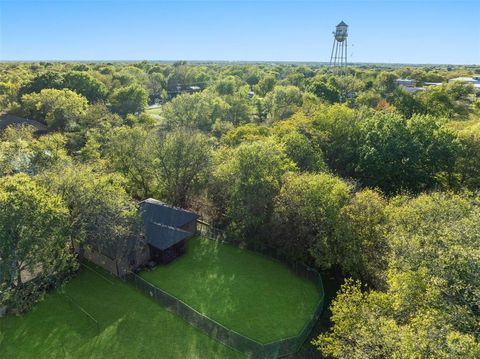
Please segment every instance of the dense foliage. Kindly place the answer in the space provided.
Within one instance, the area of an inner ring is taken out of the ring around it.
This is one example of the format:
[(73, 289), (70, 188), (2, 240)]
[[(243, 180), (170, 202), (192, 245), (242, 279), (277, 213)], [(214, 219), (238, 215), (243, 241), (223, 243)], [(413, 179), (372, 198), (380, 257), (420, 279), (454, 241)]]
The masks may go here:
[[(39, 121), (48, 129), (45, 135), (26, 125), (1, 129), (0, 152), (0, 281), (3, 304), (41, 295), (46, 280), (74, 270), (78, 248), (109, 249), (117, 259), (125, 255), (125, 248), (140, 237), (135, 203), (149, 197), (198, 211), (205, 220), (226, 231), (230, 238), (251, 247), (267, 248), (290, 261), (301, 261), (322, 270), (344, 283), (330, 308), (332, 325), (313, 342), (323, 354), (337, 358), (475, 358), (480, 356), (480, 282), (480, 101), (472, 86), (452, 79), (476, 74), (478, 67), (376, 67), (372, 66), (352, 67), (342, 77), (326, 67), (286, 64), (203, 64), (141, 62), (137, 63), (9, 63), (0, 65), (0, 112)], [(415, 79), (417, 88), (399, 86), (397, 78)], [(22, 280), (35, 273), (38, 282)]]

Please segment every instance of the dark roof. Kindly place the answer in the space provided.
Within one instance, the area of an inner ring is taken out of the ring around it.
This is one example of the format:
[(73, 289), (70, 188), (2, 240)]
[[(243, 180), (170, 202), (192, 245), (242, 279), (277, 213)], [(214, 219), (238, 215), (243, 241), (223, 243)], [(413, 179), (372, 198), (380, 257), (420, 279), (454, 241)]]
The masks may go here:
[(190, 222), (197, 220), (199, 217), (196, 213), (183, 209), (171, 206), (157, 200), (150, 198), (139, 203), (140, 208), (143, 221), (146, 222), (148, 221), (162, 224), (173, 227), (181, 227)]
[(146, 242), (151, 245), (161, 250), (164, 250), (181, 241), (193, 235), (194, 234), (179, 228), (192, 221), (196, 221), (199, 217), (196, 213), (183, 209), (171, 206), (157, 200), (150, 198), (139, 203), (139, 207), (144, 227)]
[(148, 222), (145, 226), (145, 232), (146, 242), (151, 245), (161, 250), (164, 250), (174, 245), (191, 236), (192, 236), (192, 233), (181, 229), (153, 222)]
[(37, 121), (24, 118), (13, 115), (4, 115), (0, 116), (0, 130), (5, 128), (8, 126), (12, 125), (16, 126), (27, 125), (33, 126), (37, 131), (46, 131), (47, 127), (43, 124)]
[(341, 21), (337, 26), (337, 27), (340, 26), (347, 26), (348, 28), (348, 25), (343, 21)]

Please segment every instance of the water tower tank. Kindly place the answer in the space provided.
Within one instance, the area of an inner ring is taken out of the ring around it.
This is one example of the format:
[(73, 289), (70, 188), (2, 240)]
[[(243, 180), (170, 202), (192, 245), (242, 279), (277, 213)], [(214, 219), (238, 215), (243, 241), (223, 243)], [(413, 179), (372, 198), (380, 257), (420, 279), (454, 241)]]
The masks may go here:
[(339, 42), (343, 42), (347, 37), (348, 35), (347, 31), (348, 27), (348, 25), (342, 21), (336, 26), (336, 30), (334, 34), (335, 35), (335, 39)]

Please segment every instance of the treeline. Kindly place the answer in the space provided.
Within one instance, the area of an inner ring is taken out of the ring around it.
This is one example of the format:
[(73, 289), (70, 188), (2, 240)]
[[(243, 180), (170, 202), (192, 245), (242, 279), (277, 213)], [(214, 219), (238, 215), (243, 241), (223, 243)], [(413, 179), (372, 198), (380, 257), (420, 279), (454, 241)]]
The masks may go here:
[[(290, 258), (348, 278), (331, 307), (333, 325), (330, 331), (321, 335), (315, 343), (324, 354), (339, 358), (414, 357), (474, 358), (479, 356), (480, 250), (480, 142), (479, 101), (470, 86), (460, 82), (447, 83), (448, 78), (474, 74), (475, 68), (406, 68), (394, 69), (352, 68), (348, 76), (336, 76), (323, 67), (250, 65), (219, 65), (191, 66), (182, 62), (171, 65), (144, 63), (130, 64), (7, 64), (1, 65), (0, 102), (9, 113), (36, 119), (48, 125), (49, 133), (36, 138), (28, 128), (4, 130), (0, 144), (0, 267), (3, 301), (24, 310), (48, 287), (61, 282), (77, 266), (73, 249), (81, 245), (112, 249), (118, 259), (125, 255), (129, 239), (139, 235), (134, 202), (149, 197), (196, 210), (211, 223), (226, 230), (231, 238), (255, 247), (269, 247)], [(422, 82), (446, 82), (413, 94), (396, 85), (397, 77), (409, 77)], [(147, 103), (160, 103), (155, 113), (146, 109)], [(26, 281), (22, 273), (35, 273), (36, 281)]]

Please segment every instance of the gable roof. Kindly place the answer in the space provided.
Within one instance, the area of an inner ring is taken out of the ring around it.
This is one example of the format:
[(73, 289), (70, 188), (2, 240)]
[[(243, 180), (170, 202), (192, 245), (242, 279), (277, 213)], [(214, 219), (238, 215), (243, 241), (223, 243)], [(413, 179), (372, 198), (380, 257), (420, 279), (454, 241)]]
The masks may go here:
[(192, 233), (181, 229), (153, 222), (148, 222), (145, 226), (145, 232), (146, 242), (151, 245), (161, 250), (164, 250), (174, 245), (191, 236), (192, 236)]
[(144, 222), (154, 222), (173, 227), (181, 227), (190, 222), (197, 220), (200, 217), (196, 213), (183, 209), (171, 206), (155, 199), (149, 198), (139, 203), (142, 218)]
[(139, 208), (144, 228), (146, 242), (152, 246), (162, 250), (166, 249), (193, 235), (193, 233), (179, 228), (192, 221), (196, 221), (199, 217), (196, 213), (183, 209), (171, 206), (155, 199), (149, 198), (139, 203)]
[(343, 21), (341, 21), (337, 26), (337, 27), (340, 26), (347, 26), (348, 28), (348, 25)]
[(43, 132), (47, 130), (47, 127), (43, 124), (37, 121), (24, 118), (18, 116), (12, 115), (6, 114), (8, 115), (4, 115), (0, 116), (0, 130), (12, 125), (15, 126), (29, 125), (34, 127), (37, 131), (41, 131)]

